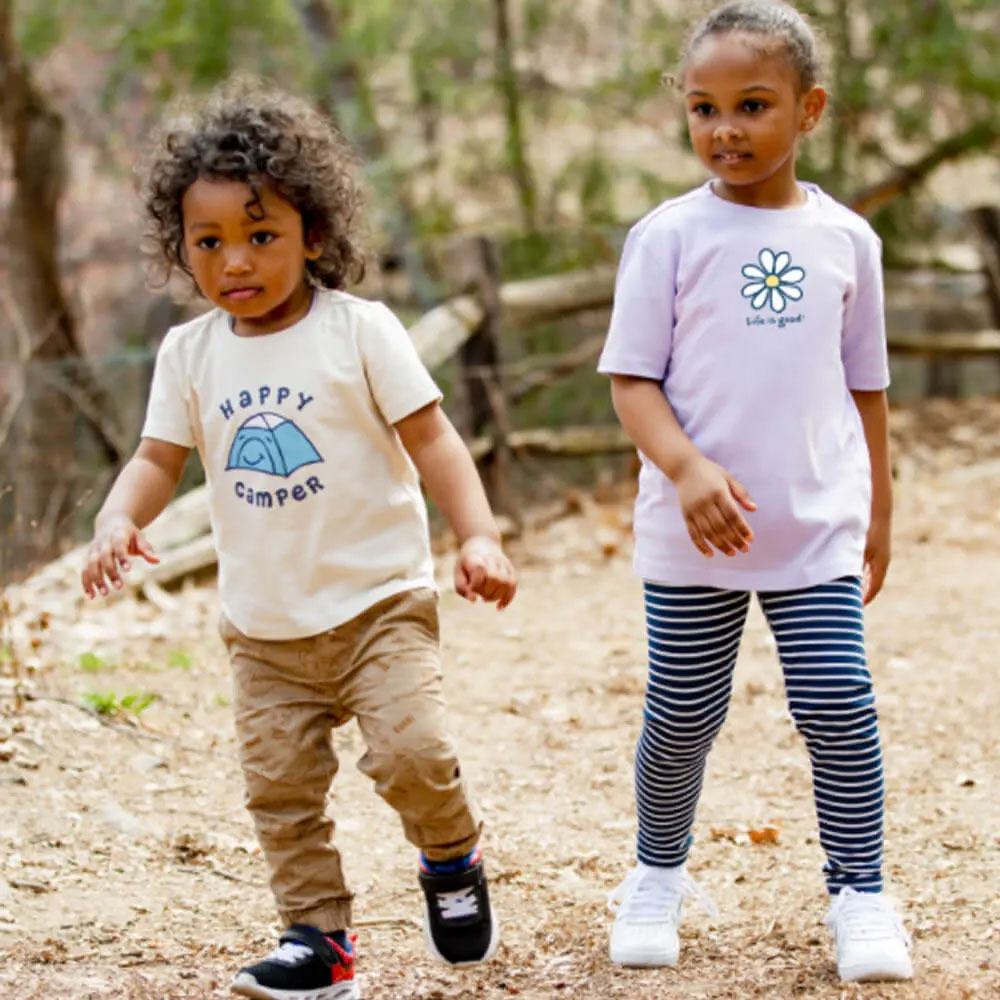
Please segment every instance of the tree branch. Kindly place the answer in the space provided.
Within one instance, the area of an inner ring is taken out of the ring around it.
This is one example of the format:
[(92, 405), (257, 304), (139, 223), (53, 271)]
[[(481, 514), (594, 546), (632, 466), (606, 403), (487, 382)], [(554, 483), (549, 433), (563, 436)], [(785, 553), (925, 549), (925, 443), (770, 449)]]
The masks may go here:
[(977, 122), (964, 131), (944, 139), (914, 163), (897, 168), (887, 178), (855, 195), (849, 206), (860, 214), (868, 216), (921, 183), (942, 164), (973, 153), (989, 149), (1000, 141), (1000, 120), (989, 119)]

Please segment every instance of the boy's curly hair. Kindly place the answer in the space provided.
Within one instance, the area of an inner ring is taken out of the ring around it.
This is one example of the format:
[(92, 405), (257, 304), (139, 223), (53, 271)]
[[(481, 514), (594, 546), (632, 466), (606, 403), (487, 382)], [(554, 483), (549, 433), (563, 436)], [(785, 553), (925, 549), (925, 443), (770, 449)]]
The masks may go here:
[(363, 196), (353, 174), (358, 160), (334, 124), (305, 100), (242, 77), (216, 88), (200, 103), (171, 114), (155, 132), (140, 170), (140, 192), (147, 216), (145, 245), (155, 272), (165, 281), (175, 267), (193, 277), (185, 255), (181, 203), (186, 189), (200, 177), (245, 181), (255, 193), (263, 183), (285, 198), (302, 216), (304, 237), (310, 245), (322, 244), (320, 258), (304, 261), (310, 281), (319, 286), (338, 289), (363, 277), (365, 261), (355, 233)]

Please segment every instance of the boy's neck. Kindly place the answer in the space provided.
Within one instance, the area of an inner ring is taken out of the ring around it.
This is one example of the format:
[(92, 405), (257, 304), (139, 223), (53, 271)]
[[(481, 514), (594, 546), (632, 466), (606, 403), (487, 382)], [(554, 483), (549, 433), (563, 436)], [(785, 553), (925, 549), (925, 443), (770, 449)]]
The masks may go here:
[(230, 326), (235, 335), (243, 337), (255, 337), (279, 332), (293, 326), (308, 314), (313, 303), (314, 289), (310, 284), (303, 282), (294, 293), (269, 312), (257, 317), (238, 317), (232, 314)]

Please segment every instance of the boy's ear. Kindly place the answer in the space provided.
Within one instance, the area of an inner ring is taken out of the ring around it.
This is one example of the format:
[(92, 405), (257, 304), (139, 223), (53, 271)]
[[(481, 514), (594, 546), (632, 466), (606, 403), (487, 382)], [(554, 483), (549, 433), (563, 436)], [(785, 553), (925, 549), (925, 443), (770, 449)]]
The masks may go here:
[(827, 101), (827, 93), (821, 86), (814, 86), (802, 96), (801, 101), (802, 114), (799, 127), (802, 132), (812, 131), (818, 125)]
[(322, 255), (324, 239), (322, 233), (317, 225), (313, 224), (307, 228), (304, 234), (304, 240), (305, 248), (304, 255), (307, 260), (316, 260)]

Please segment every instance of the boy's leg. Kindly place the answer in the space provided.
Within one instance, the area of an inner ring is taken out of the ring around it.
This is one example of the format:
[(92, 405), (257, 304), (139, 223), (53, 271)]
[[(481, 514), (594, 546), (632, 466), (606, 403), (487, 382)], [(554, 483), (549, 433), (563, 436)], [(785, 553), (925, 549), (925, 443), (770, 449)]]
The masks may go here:
[(732, 675), (749, 602), (749, 593), (702, 587), (670, 587), (646, 582), (644, 587), (649, 655), (649, 671), (643, 725), (635, 756), (635, 780), (638, 821), (638, 865), (615, 894), (619, 904), (610, 944), (611, 959), (619, 964), (645, 966), (674, 965), (680, 952), (677, 931), (683, 899), (695, 890), (684, 870), (708, 752), (725, 719), (730, 699)]
[(351, 922), (351, 894), (346, 887), (339, 853), (331, 841), (334, 824), (325, 812), (326, 796), (338, 766), (330, 738), (331, 728), (347, 716), (330, 685), (330, 643), (335, 640), (336, 632), (300, 640), (264, 641), (248, 638), (225, 619), (220, 628), (231, 657), (234, 682), (234, 711), (241, 763), (246, 783), (245, 803), (252, 816), (271, 875), (270, 882), (281, 920), (286, 927), (296, 924), (310, 925), (326, 933), (347, 929)]
[(838, 970), (844, 981), (909, 979), (912, 975), (908, 936), (891, 902), (882, 895), (882, 866), (884, 786), (882, 760), (872, 682), (865, 656), (861, 578), (846, 577), (807, 589), (759, 594), (761, 604), (776, 640), (785, 677), (789, 707), (797, 728), (804, 736), (810, 756), (821, 843), (828, 858), (823, 870), (833, 900), (826, 920), (834, 932)]
[(811, 762), (821, 844), (827, 856), (824, 872), (831, 894), (848, 886), (861, 892), (878, 892), (882, 890), (883, 781), (882, 758), (872, 682), (865, 655), (861, 579), (848, 577), (802, 590), (759, 593), (760, 604), (776, 641), (785, 679), (789, 709), (796, 726), (805, 739)]
[(498, 943), (498, 929), (492, 915), (482, 862), (477, 847), (481, 824), (465, 788), (455, 750), (445, 730), (436, 594), (421, 588), (383, 601), (364, 615), (365, 627), (359, 630), (352, 668), (343, 680), (344, 704), (356, 715), (368, 749), (357, 766), (374, 781), (378, 794), (399, 813), (407, 838), (423, 852), (420, 879), (427, 902), (425, 931), (429, 948), (437, 957), (457, 965), (484, 960), (492, 955)]

